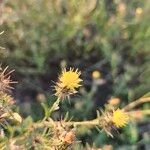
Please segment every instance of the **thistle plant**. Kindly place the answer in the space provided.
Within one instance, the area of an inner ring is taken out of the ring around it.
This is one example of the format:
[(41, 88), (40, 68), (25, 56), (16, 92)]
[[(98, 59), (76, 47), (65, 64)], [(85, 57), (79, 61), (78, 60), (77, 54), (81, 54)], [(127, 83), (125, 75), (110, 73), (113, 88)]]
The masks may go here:
[[(71, 99), (71, 95), (76, 94), (83, 80), (80, 78), (81, 72), (76, 69), (70, 68), (68, 71), (66, 68), (62, 69), (62, 72), (58, 78), (58, 80), (54, 86), (56, 99), (52, 106), (49, 107), (44, 104), (42, 104), (45, 111), (45, 115), (43, 119), (36, 122), (31, 121), (33, 120), (23, 119), (18, 113), (13, 110), (11, 106), (14, 105), (14, 101), (12, 97), (8, 94), (8, 90), (12, 89), (11, 84), (16, 82), (12, 81), (10, 75), (13, 71), (6, 72), (8, 68), (7, 66), (5, 69), (1, 69), (0, 76), (0, 113), (1, 111), (0, 117), (1, 129), (0, 127), (1, 132), (0, 139), (0, 149), (4, 150), (6, 149), (15, 150), (19, 149), (20, 150), (37, 149), (52, 150), (64, 150), (68, 149), (73, 148), (74, 144), (79, 142), (76, 136), (76, 129), (81, 126), (91, 128), (95, 127), (100, 129), (104, 132), (109, 136), (113, 138), (112, 130), (117, 130), (129, 124), (132, 120), (137, 110), (132, 111), (132, 109), (138, 105), (146, 102), (150, 102), (150, 97), (147, 95), (129, 104), (123, 108), (116, 107), (110, 103), (105, 105), (104, 109), (97, 110), (97, 117), (92, 120), (81, 121), (77, 122), (72, 120), (62, 119), (59, 121), (54, 120), (51, 114), (60, 108), (59, 104), (63, 102), (66, 98)], [(143, 114), (148, 115), (150, 114), (150, 110), (138, 110)], [(17, 124), (10, 121), (8, 120), (16, 120)]]
[(57, 83), (56, 84), (55, 88), (56, 92), (55, 94), (59, 99), (63, 99), (71, 97), (70, 96), (70, 95), (78, 93), (77, 92), (77, 90), (75, 90), (81, 86), (80, 81), (81, 83), (82, 79), (80, 79), (81, 72), (79, 71), (77, 70), (79, 69), (73, 70), (75, 69), (70, 68), (70, 70), (68, 71), (65, 69), (62, 70), (62, 74), (60, 75)]
[(8, 66), (3, 70), (0, 66), (0, 90), (4, 92), (5, 91), (9, 91), (9, 90), (14, 88), (10, 85), (18, 82), (15, 81), (12, 81), (10, 78), (10, 74), (15, 71), (13, 70), (12, 70), (8, 72), (7, 73)]
[(15, 102), (13, 98), (8, 92), (9, 91), (11, 91), (9, 90), (14, 88), (10, 85), (17, 82), (16, 81), (12, 81), (10, 76), (11, 74), (14, 70), (10, 71), (7, 71), (8, 67), (8, 65), (5, 69), (0, 68), (0, 121), (1, 127), (0, 125), (0, 130), (2, 133), (4, 129), (5, 130), (11, 123), (18, 122), (20, 123), (22, 120), (21, 116), (16, 112), (12, 111), (12, 107), (13, 107)]

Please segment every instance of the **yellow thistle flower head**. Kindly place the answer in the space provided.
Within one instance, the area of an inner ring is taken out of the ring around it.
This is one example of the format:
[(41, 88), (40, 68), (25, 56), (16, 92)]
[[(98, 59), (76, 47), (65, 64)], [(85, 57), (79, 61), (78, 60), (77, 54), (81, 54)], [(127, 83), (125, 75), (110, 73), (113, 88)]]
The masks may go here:
[(82, 85), (78, 84), (82, 81), (79, 77), (81, 73), (82, 72), (77, 71), (79, 70), (77, 68), (74, 72), (74, 69), (70, 68), (70, 70), (68, 71), (65, 69), (63, 69), (61, 76), (60, 75), (59, 80), (61, 84), (63, 87), (67, 87), (69, 89), (74, 89), (79, 87), (80, 86)]
[(122, 110), (118, 108), (117, 110), (113, 111), (112, 121), (117, 128), (119, 128), (123, 127), (128, 123), (129, 119), (129, 117), (127, 113), (126, 113)]
[(61, 75), (60, 75), (57, 83), (56, 84), (55, 88), (56, 92), (55, 95), (59, 97), (59, 98), (63, 98), (63, 99), (70, 96), (72, 94), (77, 93), (77, 90), (75, 90), (81, 86), (80, 81), (81, 83), (82, 79), (80, 79), (81, 72), (76, 69), (76, 70), (72, 68), (69, 68), (71, 69), (67, 71), (66, 69), (63, 69)]

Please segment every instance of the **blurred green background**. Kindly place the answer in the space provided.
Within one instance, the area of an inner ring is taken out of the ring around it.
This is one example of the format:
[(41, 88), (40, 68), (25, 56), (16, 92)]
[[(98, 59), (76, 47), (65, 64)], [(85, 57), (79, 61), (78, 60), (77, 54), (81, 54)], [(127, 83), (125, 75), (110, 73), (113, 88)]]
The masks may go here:
[[(15, 75), (13, 78), (19, 82), (15, 87), (13, 93), (17, 101), (20, 106), (20, 110), (24, 117), (31, 115), (35, 121), (43, 117), (43, 111), (39, 102), (48, 101), (49, 106), (54, 102), (55, 97), (50, 95), (54, 94), (52, 86), (54, 81), (57, 81), (57, 77), (60, 72), (62, 67), (73, 67), (78, 68), (82, 71), (83, 87), (81, 87), (79, 94), (69, 102), (65, 100), (61, 105), (61, 111), (54, 114), (54, 118), (58, 119), (68, 111), (70, 116), (74, 116), (74, 120), (80, 120), (93, 119), (96, 115), (95, 110), (101, 108), (112, 97), (116, 97), (121, 99), (120, 107), (143, 95), (149, 91), (150, 87), (150, 52), (149, 48), (150, 44), (150, 1), (132, 0), (52, 0), (4, 0), (0, 0), (0, 32), (5, 31), (0, 37), (0, 45), (6, 49), (0, 49), (0, 59), (3, 66), (9, 65), (11, 69), (16, 69)], [(137, 123), (133, 122), (124, 129), (112, 139), (94, 129), (92, 131), (85, 129), (79, 129), (78, 139), (82, 141), (79, 147), (85, 146), (88, 143), (97, 147), (103, 147), (111, 150), (112, 147), (107, 145), (113, 145), (114, 149), (124, 150), (137, 149), (150, 149), (150, 145), (148, 145), (149, 137), (148, 129), (150, 128), (149, 123), (149, 119), (145, 118), (142, 123)], [(92, 76), (94, 71), (100, 71), (101, 77), (95, 81)], [(149, 107), (146, 104), (139, 108), (143, 109)]]

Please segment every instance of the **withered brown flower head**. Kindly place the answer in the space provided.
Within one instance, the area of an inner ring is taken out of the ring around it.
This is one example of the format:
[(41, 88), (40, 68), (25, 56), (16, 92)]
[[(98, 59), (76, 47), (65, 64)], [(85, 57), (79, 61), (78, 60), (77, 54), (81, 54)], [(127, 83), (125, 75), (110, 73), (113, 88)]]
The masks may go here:
[(14, 88), (10, 85), (18, 82), (14, 81), (13, 82), (10, 78), (12, 77), (10, 76), (13, 71), (14, 73), (14, 70), (8, 71), (8, 65), (6, 68), (2, 69), (0, 65), (0, 91), (6, 92), (4, 91), (9, 91)]

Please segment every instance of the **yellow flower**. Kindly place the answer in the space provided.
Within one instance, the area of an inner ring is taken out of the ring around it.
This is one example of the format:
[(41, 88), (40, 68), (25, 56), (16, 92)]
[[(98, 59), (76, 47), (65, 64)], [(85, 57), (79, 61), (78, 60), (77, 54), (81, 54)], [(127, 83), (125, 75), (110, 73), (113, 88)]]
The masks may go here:
[(95, 71), (92, 73), (92, 77), (95, 79), (97, 79), (101, 77), (101, 73), (99, 71)]
[(78, 84), (82, 81), (79, 77), (81, 73), (82, 72), (77, 71), (79, 70), (77, 68), (74, 72), (74, 68), (73, 70), (71, 67), (69, 71), (66, 71), (66, 69), (63, 69), (61, 76), (59, 78), (60, 83), (63, 87), (67, 87), (69, 89), (74, 89), (79, 87), (80, 86), (82, 85)]
[(135, 12), (137, 16), (138, 15), (141, 15), (143, 11), (143, 9), (139, 7), (138, 7)]
[(81, 86), (80, 82), (83, 81), (80, 78), (81, 72), (77, 70), (79, 69), (74, 70), (73, 68), (69, 68), (71, 69), (68, 71), (65, 69), (63, 69), (58, 81), (56, 84), (55, 88), (56, 92), (55, 95), (59, 97), (59, 98), (63, 98), (63, 99), (70, 96), (72, 94), (77, 93), (77, 90), (75, 90)]
[(129, 119), (129, 116), (126, 114), (128, 113), (126, 113), (122, 110), (118, 108), (117, 110), (113, 111), (112, 121), (117, 128), (120, 128), (124, 126), (128, 123)]

